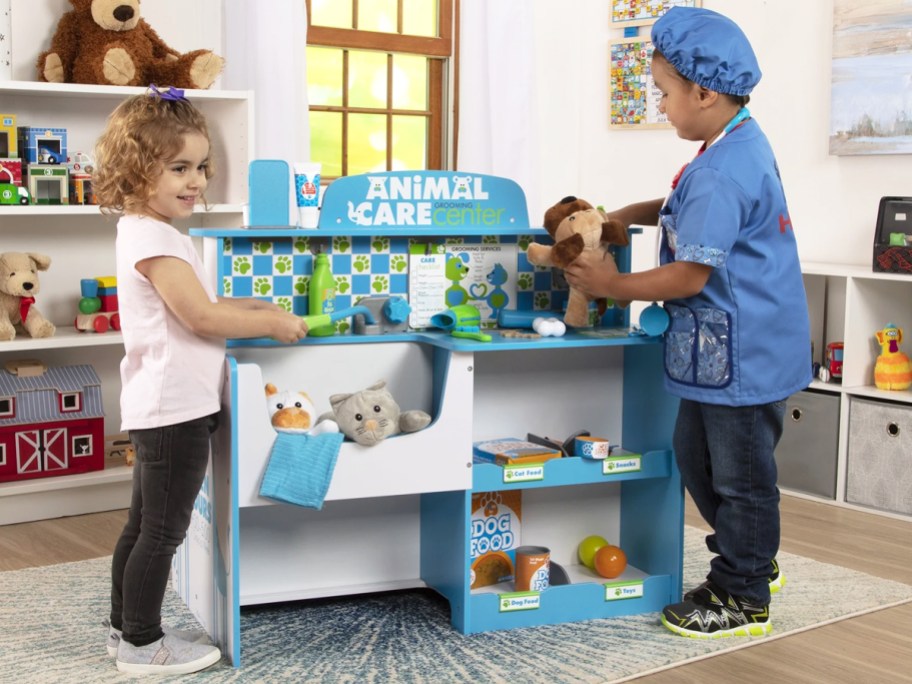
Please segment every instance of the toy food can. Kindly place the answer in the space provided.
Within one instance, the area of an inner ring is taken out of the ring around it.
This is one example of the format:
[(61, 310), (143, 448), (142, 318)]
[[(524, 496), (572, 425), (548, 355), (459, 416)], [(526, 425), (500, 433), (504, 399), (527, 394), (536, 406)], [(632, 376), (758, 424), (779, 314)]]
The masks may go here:
[(515, 549), (520, 545), (521, 529), (521, 490), (509, 490), (508, 491), (475, 493), (472, 496), (471, 532), (469, 565), (470, 569), (470, 588), (475, 589), (514, 580), (514, 569)]
[(609, 440), (599, 437), (581, 436), (576, 438), (575, 443), (575, 455), (589, 459), (595, 459), (602, 460), (608, 457), (610, 450)]
[(550, 571), (550, 549), (542, 546), (521, 546), (516, 549), (515, 574), (515, 591), (542, 591), (548, 588)]

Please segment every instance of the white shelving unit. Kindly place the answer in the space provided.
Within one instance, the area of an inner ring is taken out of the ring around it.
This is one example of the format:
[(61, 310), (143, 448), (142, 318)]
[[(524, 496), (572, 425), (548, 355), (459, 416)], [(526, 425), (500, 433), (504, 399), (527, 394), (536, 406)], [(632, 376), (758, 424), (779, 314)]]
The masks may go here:
[[(874, 334), (890, 322), (904, 330), (906, 337), (900, 349), (912, 357), (912, 279), (908, 275), (874, 272), (870, 266), (840, 265), (804, 263), (803, 270), (811, 320), (811, 329), (814, 346), (814, 361), (822, 363), (827, 343), (840, 341), (844, 342), (843, 375), (841, 382), (813, 382), (810, 389), (817, 392), (831, 393), (839, 398), (839, 433), (836, 460), (836, 486), (835, 499), (811, 497), (841, 506), (905, 520), (912, 520), (912, 514), (875, 505), (860, 505), (851, 501), (849, 481), (853, 465), (859, 468), (861, 459), (869, 459), (871, 453), (861, 453), (854, 449), (850, 437), (853, 401), (872, 401), (889, 411), (898, 410), (898, 415), (909, 418), (901, 421), (907, 429), (897, 437), (904, 440), (912, 435), (912, 390), (889, 391), (876, 388), (873, 379), (876, 359), (881, 350)], [(897, 446), (885, 433), (879, 451), (886, 452)], [(912, 487), (905, 494), (899, 493), (899, 501), (912, 504)], [(906, 452), (908, 467), (901, 469), (900, 473), (912, 473), (912, 452)], [(872, 461), (868, 460), (862, 468), (876, 468)], [(788, 493), (803, 496), (807, 495), (785, 489)]]
[[(66, 205), (0, 206), (1, 251), (38, 252), (51, 256), (50, 270), (40, 273), (40, 288), (35, 306), (58, 327), (55, 337), (35, 341), (22, 334), (12, 341), (0, 342), (0, 364), (15, 358), (38, 358), (51, 366), (84, 363), (92, 364), (102, 380), (106, 435), (120, 432), (119, 365), (123, 353), (120, 333), (78, 333), (74, 328), (82, 278), (111, 275), (115, 272), (114, 244), (117, 217), (103, 216), (97, 206)], [(187, 91), (188, 98), (206, 115), (210, 128), (216, 174), (207, 191), (210, 208), (199, 210), (193, 218), (177, 227), (186, 232), (192, 226), (241, 226), (247, 194), (247, 168), (253, 156), (253, 100), (250, 91)], [(90, 154), (110, 112), (126, 97), (144, 92), (143, 88), (10, 81), (0, 82), (0, 113), (16, 115), (18, 126), (66, 128), (69, 156), (81, 151)], [(124, 466), (91, 473), (0, 483), (0, 525), (126, 507), (129, 503), (131, 470)]]

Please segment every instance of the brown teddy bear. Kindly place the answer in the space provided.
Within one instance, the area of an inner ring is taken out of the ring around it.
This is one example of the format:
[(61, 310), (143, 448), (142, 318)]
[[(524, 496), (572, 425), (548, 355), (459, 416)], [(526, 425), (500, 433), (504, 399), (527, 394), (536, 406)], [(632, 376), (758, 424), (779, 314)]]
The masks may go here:
[(40, 290), (37, 271), (45, 271), (50, 267), (51, 257), (35, 253), (8, 252), (0, 254), (0, 340), (6, 341), (15, 339), (17, 325), (21, 325), (32, 338), (44, 338), (53, 336), (56, 330), (55, 326), (43, 316), (34, 305), (35, 296)]
[[(621, 222), (607, 217), (603, 211), (595, 208), (586, 201), (569, 195), (545, 211), (543, 226), (555, 242), (552, 247), (536, 243), (530, 244), (526, 255), (533, 265), (564, 268), (586, 250), (600, 250), (609, 257), (607, 245), (629, 246), (628, 230)], [(564, 321), (568, 326), (584, 327), (589, 325), (589, 303), (591, 299), (571, 286)], [(595, 300), (600, 318), (607, 310), (607, 299), (601, 298)]]
[(206, 49), (181, 54), (170, 48), (140, 16), (140, 0), (69, 0), (74, 8), (60, 19), (49, 51), (41, 53), (37, 62), (39, 79), (48, 82), (132, 86), (147, 86), (153, 83), (181, 88), (208, 89), (224, 67), (224, 60)]

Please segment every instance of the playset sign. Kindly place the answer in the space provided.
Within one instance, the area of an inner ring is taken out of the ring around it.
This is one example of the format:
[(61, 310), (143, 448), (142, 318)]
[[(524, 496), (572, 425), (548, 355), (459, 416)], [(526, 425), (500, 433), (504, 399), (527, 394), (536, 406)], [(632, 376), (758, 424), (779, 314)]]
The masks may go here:
[(527, 227), (529, 223), (525, 197), (520, 187), (510, 179), (479, 174), (437, 171), (406, 171), (356, 175), (337, 179), (326, 190), (320, 214), (319, 228), (353, 227), (357, 231), (397, 228), (425, 228), (437, 230), (452, 228), (465, 234), (467, 228), (483, 229)]

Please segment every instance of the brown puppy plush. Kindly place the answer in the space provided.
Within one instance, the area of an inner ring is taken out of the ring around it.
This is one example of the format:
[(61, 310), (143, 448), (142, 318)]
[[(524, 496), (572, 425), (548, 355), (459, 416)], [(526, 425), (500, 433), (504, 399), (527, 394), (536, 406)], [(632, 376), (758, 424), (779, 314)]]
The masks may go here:
[[(609, 219), (600, 209), (596, 209), (586, 201), (569, 195), (545, 211), (544, 227), (554, 241), (554, 245), (550, 246), (534, 243), (528, 246), (527, 257), (533, 265), (565, 268), (585, 251), (598, 249), (608, 258), (612, 258), (606, 249), (610, 245), (629, 246), (628, 231), (622, 223), (614, 219)], [(583, 293), (571, 287), (564, 322), (572, 327), (584, 327), (589, 325), (589, 304), (592, 300)], [(607, 308), (607, 299), (601, 298), (596, 300), (600, 318)]]
[(183, 54), (171, 49), (141, 17), (139, 0), (69, 0), (74, 8), (60, 19), (49, 51), (41, 53), (37, 61), (38, 78), (46, 82), (133, 86), (159, 85), (195, 89), (209, 88), (224, 66), (224, 60), (208, 50), (196, 50)]

